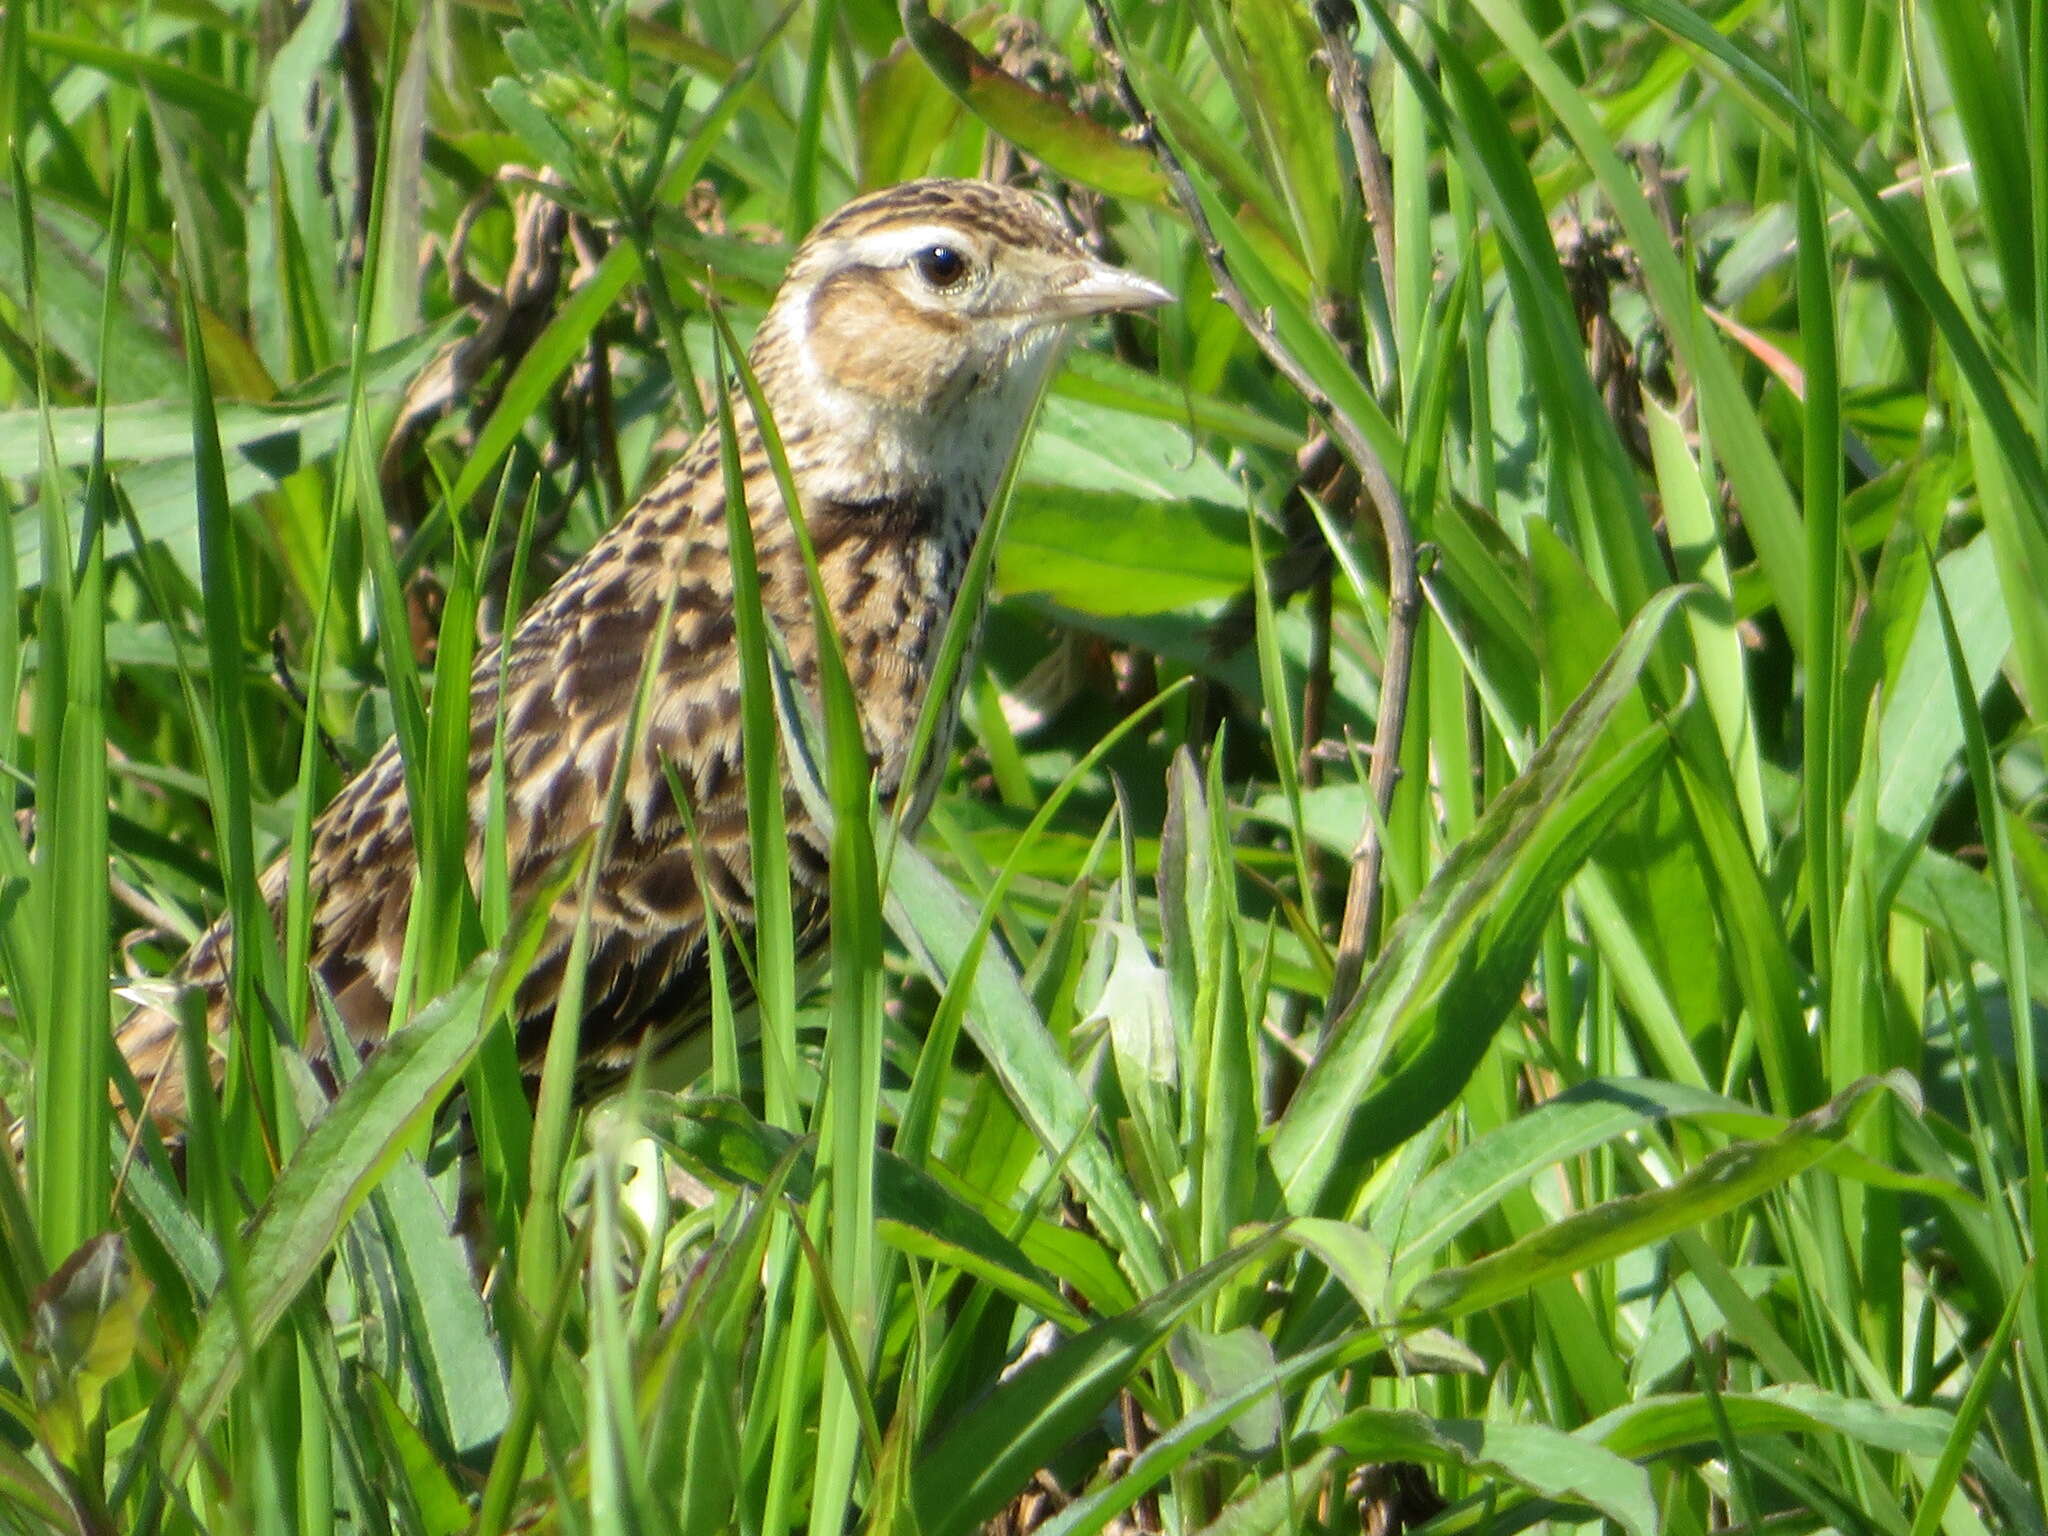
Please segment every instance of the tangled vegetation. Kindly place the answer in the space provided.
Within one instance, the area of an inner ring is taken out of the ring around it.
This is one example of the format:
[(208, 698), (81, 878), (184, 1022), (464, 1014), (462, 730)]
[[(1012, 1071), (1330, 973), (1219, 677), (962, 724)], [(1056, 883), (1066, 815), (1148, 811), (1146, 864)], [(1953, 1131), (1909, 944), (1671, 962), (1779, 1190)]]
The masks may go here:
[[(2042, 704), (2048, 683), (2048, 18), (2044, 5), (1296, 0), (1025, 0), (1000, 12), (885, 0), (157, 0), (11, 0), (0, 13), (0, 484), (13, 536), (0, 540), (0, 753), (18, 814), (0, 821), (0, 1090), (27, 1125), (20, 1168), (0, 1184), (0, 1531), (272, 1533), (1027, 1531), (2048, 1532), (2048, 1302), (2034, 1265), (2048, 1226), (2037, 1000), (2048, 1001)], [(705, 420), (796, 239), (853, 191), (923, 174), (990, 175), (1042, 188), (1101, 251), (1176, 288), (1180, 305), (1094, 336), (1051, 387), (984, 570), (997, 600), (942, 800), (914, 846), (857, 797), (861, 755), (764, 687), (746, 707), (844, 836), (828, 967), (798, 974), (784, 906), (724, 959), (759, 1007), (720, 1010), (707, 1071), (654, 1067), (627, 1092), (579, 1110), (559, 1062), (529, 1102), (498, 1018), (529, 929), (492, 879), (415, 904), (416, 1005), (329, 1108), (296, 1067), (304, 999), (242, 1036), (177, 1161), (110, 1104), (110, 1025), (220, 912), (253, 912), (257, 871), (394, 731), (425, 804), (464, 789), (467, 662), (642, 490)]]

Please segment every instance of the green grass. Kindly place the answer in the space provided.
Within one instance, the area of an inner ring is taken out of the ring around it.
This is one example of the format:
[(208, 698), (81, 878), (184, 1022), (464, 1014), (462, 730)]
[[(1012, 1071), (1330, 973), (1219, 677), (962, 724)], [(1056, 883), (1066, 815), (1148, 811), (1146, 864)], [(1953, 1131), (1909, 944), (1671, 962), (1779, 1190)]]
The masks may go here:
[[(0, 819), (0, 1091), (28, 1124), (25, 1159), (0, 1181), (0, 1532), (970, 1532), (1044, 1473), (1068, 1493), (1054, 1529), (1352, 1530), (1390, 1463), (1419, 1465), (1444, 1506), (1406, 1511), (1426, 1531), (2048, 1533), (2048, 1301), (2034, 1268), (2048, 1228), (2038, 1007), (2048, 1003), (2048, 765), (2033, 714), (2048, 685), (2048, 19), (2043, 5), (1359, 5), (1352, 44), (1372, 110), (1348, 121), (1318, 59), (1346, 6), (1113, 3), (1116, 45), (1165, 153), (1135, 140), (1083, 0), (1025, 0), (1011, 16), (883, 0), (687, 0), (681, 5), (40, 4), (0, 12), (0, 489), (12, 536), (0, 542), (0, 766), (20, 814)], [(756, 942), (726, 947), (704, 1076), (655, 1067), (606, 1103), (576, 1107), (566, 1032), (530, 1104), (499, 1015), (536, 936), (491, 856), (472, 891), (460, 855), (469, 660), (724, 407), (713, 398), (806, 225), (864, 186), (1018, 159), (1182, 303), (1095, 336), (1052, 385), (981, 566), (997, 600), (938, 808), (914, 842), (875, 804), (843, 690), (795, 699), (740, 569), (751, 821), (760, 850), (782, 848), (777, 753), (832, 836), (834, 937), (822, 975), (799, 971), (786, 865), (763, 856)], [(402, 739), (423, 853), (400, 1028), (327, 1106), (290, 1045), (306, 1029), (304, 888), (235, 978), (252, 1030), (195, 1112), (181, 1169), (111, 1109), (110, 1020), (216, 914), (256, 912), (255, 874), (390, 734)], [(1399, 581), (1377, 516), (1398, 499), (1420, 551), (1404, 728), (1391, 740)], [(556, 282), (520, 259), (519, 209), (541, 176), (576, 225)], [(1328, 1008), (1362, 838), (1379, 852), (1356, 1001)], [(1258, 337), (1221, 300), (1197, 227), (1207, 224)], [(538, 274), (539, 299), (499, 329), (495, 295)], [(1296, 451), (1325, 430), (1342, 451), (1304, 476)], [(464, 1099), (473, 1150), (435, 1145)], [(466, 1185), (473, 1246), (447, 1231)]]

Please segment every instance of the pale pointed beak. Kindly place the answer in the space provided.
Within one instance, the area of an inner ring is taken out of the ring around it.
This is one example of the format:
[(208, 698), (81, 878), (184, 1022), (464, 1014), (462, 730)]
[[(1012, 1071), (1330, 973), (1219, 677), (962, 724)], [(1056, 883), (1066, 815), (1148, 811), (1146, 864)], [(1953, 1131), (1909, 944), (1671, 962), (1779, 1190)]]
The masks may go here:
[(1077, 267), (1073, 276), (1050, 295), (1045, 306), (1049, 317), (1064, 320), (1111, 313), (1151, 309), (1174, 302), (1174, 295), (1165, 287), (1147, 277), (1092, 260)]

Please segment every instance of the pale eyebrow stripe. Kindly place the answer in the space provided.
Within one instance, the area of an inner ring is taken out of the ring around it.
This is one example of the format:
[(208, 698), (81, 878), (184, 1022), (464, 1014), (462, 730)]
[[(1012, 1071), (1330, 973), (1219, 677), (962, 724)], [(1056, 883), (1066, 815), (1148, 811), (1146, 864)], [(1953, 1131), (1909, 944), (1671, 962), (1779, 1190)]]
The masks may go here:
[(956, 224), (929, 223), (909, 226), (870, 230), (845, 240), (845, 250), (851, 259), (877, 265), (907, 260), (917, 252), (934, 245), (951, 246), (970, 258), (980, 259), (982, 253), (974, 236)]

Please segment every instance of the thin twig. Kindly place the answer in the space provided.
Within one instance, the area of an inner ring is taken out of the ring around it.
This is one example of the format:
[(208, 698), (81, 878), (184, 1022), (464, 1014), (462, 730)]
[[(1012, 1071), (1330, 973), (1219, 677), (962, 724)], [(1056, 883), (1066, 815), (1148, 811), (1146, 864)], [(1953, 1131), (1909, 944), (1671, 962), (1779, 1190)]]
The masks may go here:
[[(1413, 536), (1404, 505), (1382, 472), (1383, 489), (1359, 466), (1382, 527), (1388, 549), (1390, 608), (1388, 644), (1371, 776), (1378, 816), (1355, 848), (1328, 1014), (1334, 1020), (1351, 1002), (1362, 973), (1365, 949), (1375, 935), (1382, 896), (1380, 833), (1389, 820), (1399, 764), (1411, 678), (1415, 627), (1421, 610)], [(1373, 240), (1390, 323), (1395, 315), (1396, 276), (1395, 215), (1391, 170), (1382, 145), (1351, 37), (1358, 23), (1353, 6), (1324, 0), (1311, 7), (1323, 41), (1331, 88), (1353, 152), (1354, 168)]]
[(1389, 617), (1379, 710), (1368, 784), (1379, 815), (1369, 818), (1354, 849), (1326, 1017), (1335, 1021), (1354, 999), (1379, 915), (1384, 848), (1377, 828), (1387, 821), (1398, 776), (1420, 599), (1413, 534), (1402, 497), (1386, 467), (1357, 422), (1335, 407), (1309, 371), (1291, 352), (1238, 284), (1187, 170), (1132, 85), (1121, 58), (1104, 0), (1087, 0), (1098, 49), (1113, 72), (1119, 101), (1136, 128), (1139, 142), (1150, 148), (1201, 248), (1218, 293), (1268, 359), (1324, 423), (1357, 472), (1380, 525), (1388, 556)]
[(1324, 42), (1331, 89), (1350, 144), (1390, 316), (1394, 314), (1395, 252), (1395, 210), (1390, 166), (1383, 149), (1350, 35), (1357, 25), (1356, 11), (1348, 4), (1339, 5), (1323, 0), (1311, 7)]

